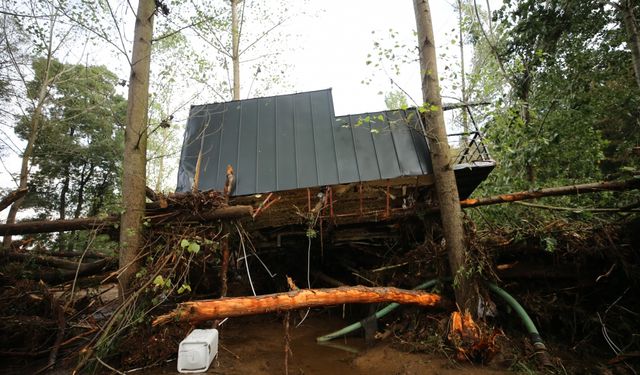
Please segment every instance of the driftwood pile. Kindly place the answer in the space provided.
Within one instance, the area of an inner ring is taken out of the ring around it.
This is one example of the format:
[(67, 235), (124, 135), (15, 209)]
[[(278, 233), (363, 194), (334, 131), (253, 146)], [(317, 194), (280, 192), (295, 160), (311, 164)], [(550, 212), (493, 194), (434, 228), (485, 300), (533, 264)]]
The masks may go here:
[[(408, 252), (387, 253), (366, 270), (362, 264), (351, 264), (340, 274), (319, 274), (343, 281), (347, 284), (369, 283), (369, 287), (341, 287), (333, 289), (295, 290), (279, 294), (194, 301), (195, 297), (208, 298), (226, 295), (227, 273), (231, 263), (239, 274), (252, 253), (250, 238), (235, 219), (251, 216), (252, 206), (228, 206), (224, 195), (214, 192), (199, 192), (164, 196), (149, 190), (145, 220), (149, 229), (145, 255), (147, 262), (137, 281), (137, 291), (123, 301), (103, 298), (105, 286), (114, 279), (116, 264), (113, 258), (89, 251), (73, 254), (47, 252), (35, 254), (27, 237), (15, 242), (13, 249), (2, 258), (4, 264), (36, 264), (39, 268), (55, 270), (53, 277), (42, 271), (31, 274), (33, 278), (47, 282), (50, 286), (40, 283), (21, 284), (15, 280), (18, 274), (4, 271), (0, 276), (4, 293), (0, 298), (0, 322), (32, 321), (31, 330), (37, 330), (38, 323), (48, 336), (37, 343), (24, 342), (18, 351), (2, 345), (0, 352), (11, 358), (41, 358), (41, 368), (50, 368), (63, 358), (76, 362), (80, 353), (80, 365), (103, 364), (105, 354), (116, 352), (123, 334), (142, 331), (157, 335), (151, 327), (152, 320), (157, 325), (174, 326), (176, 321), (201, 322), (227, 317), (357, 302), (364, 303), (391, 301), (428, 306), (443, 305), (440, 295), (376, 286), (391, 284), (408, 288), (427, 278), (444, 276), (438, 260), (443, 254), (437, 240)], [(591, 243), (599, 248), (616, 245), (618, 230), (604, 231), (597, 241), (611, 241), (594, 243), (585, 235), (582, 242), (577, 241), (579, 234), (567, 234), (567, 243), (557, 243), (558, 253), (540, 255), (541, 243), (514, 242), (507, 233), (502, 237), (497, 233), (485, 241), (481, 258), (483, 270), (516, 284), (524, 279), (560, 280), (570, 288), (583, 288), (582, 281), (588, 280), (591, 287), (598, 287), (611, 278), (617, 281), (634, 277), (637, 262), (625, 252), (618, 257), (590, 258), (584, 262), (571, 260), (580, 258), (566, 250)], [(88, 229), (110, 232), (119, 221), (118, 215), (103, 218), (88, 218), (72, 220), (31, 222), (0, 226), (0, 235), (42, 233)], [(463, 206), (503, 203), (546, 196), (573, 194), (609, 190), (625, 190), (638, 188), (640, 179), (626, 181), (590, 184), (510, 194), (463, 202)], [(101, 274), (94, 285), (94, 295), (77, 296), (77, 280), (93, 274)], [(40, 301), (33, 312), (10, 308), (12, 301), (19, 298), (28, 301)], [(618, 211), (635, 212), (638, 207), (619, 207)], [(526, 306), (536, 313), (536, 304), (525, 301)], [(246, 254), (230, 250), (246, 246)], [(557, 271), (559, 267), (573, 267), (571, 272)], [(50, 285), (67, 282), (56, 289)], [(43, 316), (45, 320), (37, 322), (35, 316)], [(620, 239), (620, 243), (628, 243), (629, 239)], [(17, 330), (16, 325), (3, 328)], [(536, 275), (534, 265), (542, 272)], [(346, 281), (345, 274), (355, 278)], [(168, 312), (177, 303), (178, 309)], [(536, 248), (534, 256), (528, 252)]]

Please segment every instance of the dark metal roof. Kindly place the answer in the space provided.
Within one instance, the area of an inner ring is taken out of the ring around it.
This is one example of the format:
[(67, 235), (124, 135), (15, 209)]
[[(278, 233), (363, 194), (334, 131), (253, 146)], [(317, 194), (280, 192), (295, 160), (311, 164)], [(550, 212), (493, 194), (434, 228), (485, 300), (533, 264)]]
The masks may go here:
[(244, 195), (294, 189), (428, 174), (432, 171), (427, 147), (415, 110), (399, 110), (335, 117), (331, 93), (331, 89), (287, 95), (193, 106), (188, 120), (178, 174), (178, 191), (189, 191), (192, 185), (199, 153), (202, 151), (199, 190), (222, 190), (226, 179), (226, 168), (229, 164), (235, 169), (236, 187), (233, 195)]

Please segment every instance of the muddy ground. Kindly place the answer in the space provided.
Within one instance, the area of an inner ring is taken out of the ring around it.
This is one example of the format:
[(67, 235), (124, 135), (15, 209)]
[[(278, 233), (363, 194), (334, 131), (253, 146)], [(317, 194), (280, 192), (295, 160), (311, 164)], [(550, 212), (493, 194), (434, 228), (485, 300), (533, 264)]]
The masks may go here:
[[(565, 223), (549, 224), (543, 232), (526, 235), (493, 231), (471, 242), (485, 278), (493, 280), (517, 299), (532, 318), (548, 345), (554, 374), (637, 374), (640, 369), (640, 299), (637, 292), (640, 276), (640, 219), (614, 226), (569, 226)], [(300, 326), (296, 327), (305, 311), (291, 314), (289, 374), (435, 374), (462, 373), (476, 374), (514, 372), (536, 374), (537, 366), (530, 340), (520, 320), (504, 302), (494, 298), (497, 315), (487, 319), (488, 326), (496, 331), (497, 354), (486, 366), (455, 361), (456, 344), (448, 339), (450, 310), (434, 310), (403, 306), (379, 321), (376, 339), (366, 345), (362, 330), (349, 337), (334, 340), (331, 347), (318, 345), (315, 338), (362, 319), (381, 306), (348, 305), (313, 310)], [(97, 347), (96, 342), (119, 306), (111, 273), (105, 273), (80, 280), (72, 305), (65, 301), (73, 284), (53, 285), (21, 279), (23, 265), (6, 264), (0, 271), (0, 373), (21, 374), (44, 373), (55, 343), (59, 349), (54, 358), (56, 373), (69, 374), (87, 352)], [(414, 238), (405, 245), (373, 239), (366, 243), (356, 242), (338, 247), (307, 247), (308, 236), (282, 240), (283, 247), (261, 252), (262, 259), (278, 277), (272, 277), (254, 258), (249, 262), (257, 294), (287, 291), (286, 274), (302, 286), (308, 283), (307, 256), (311, 254), (311, 283), (313, 287), (332, 287), (331, 279), (348, 285), (393, 286), (409, 289), (431, 278), (448, 278), (446, 253), (437, 235), (434, 240)], [(214, 249), (204, 249), (189, 262), (175, 261), (173, 241), (166, 240), (168, 252), (158, 254), (157, 259), (170, 259), (164, 266), (149, 265), (147, 269), (163, 271), (191, 264), (190, 278), (194, 294), (166, 299), (165, 288), (151, 285), (136, 303), (138, 313), (157, 303), (158, 308), (141, 319), (132, 314), (117, 338), (101, 352), (95, 352), (85, 368), (86, 373), (112, 373), (97, 358), (121, 372), (152, 374), (175, 374), (178, 344), (192, 328), (187, 324), (168, 324), (160, 328), (150, 328), (153, 316), (168, 312), (180, 301), (218, 297), (219, 264), (215, 262)], [(220, 329), (220, 354), (208, 372), (215, 374), (284, 374), (284, 330), (282, 314), (230, 319)], [(236, 243), (230, 246), (236, 251), (230, 271), (229, 296), (245, 296), (253, 294)], [(433, 291), (447, 298), (454, 296), (449, 283), (443, 282)], [(554, 233), (554, 250), (550, 251), (547, 245), (548, 233)]]
[[(361, 375), (384, 374), (456, 374), (460, 373), (483, 375), (513, 373), (501, 364), (493, 364), (489, 366), (476, 366), (461, 364), (447, 358), (441, 353), (412, 353), (404, 351), (396, 346), (391, 339), (381, 340), (369, 344), (365, 343), (361, 331), (357, 336), (337, 339), (325, 345), (317, 344), (315, 338), (341, 328), (347, 323), (343, 319), (320, 312), (313, 312), (300, 326), (291, 328), (291, 343), (292, 355), (289, 361), (289, 374), (346, 374)], [(220, 328), (219, 354), (207, 373), (212, 374), (248, 374), (261, 375), (284, 373), (284, 330), (281, 317), (271, 315), (258, 317), (236, 318), (228, 321)], [(168, 374), (177, 374), (175, 360), (161, 367), (142, 371), (145, 375)]]

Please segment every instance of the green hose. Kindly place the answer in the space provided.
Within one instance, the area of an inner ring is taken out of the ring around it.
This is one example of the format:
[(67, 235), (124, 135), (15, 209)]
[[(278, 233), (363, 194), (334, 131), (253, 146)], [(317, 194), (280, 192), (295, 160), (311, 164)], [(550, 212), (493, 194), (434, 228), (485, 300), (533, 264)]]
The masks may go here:
[[(531, 337), (535, 348), (540, 351), (546, 351), (546, 348), (538, 331), (535, 325), (522, 306), (508, 293), (493, 283), (487, 282), (489, 289), (503, 299), (506, 303), (510, 305), (520, 318)], [(317, 338), (317, 342), (325, 342), (352, 332), (362, 327), (362, 322), (357, 322), (334, 332)], [(383, 317), (400, 306), (398, 303), (392, 303), (375, 313), (375, 317), (378, 319)], [(414, 290), (426, 289), (433, 286), (437, 283), (438, 279), (433, 279), (417, 286)]]
[[(362, 322), (356, 322), (339, 330), (323, 336), (316, 338), (317, 342), (326, 342), (338, 337), (340, 337), (352, 332), (362, 327)], [(401, 305), (397, 303), (390, 303), (385, 307), (378, 311), (374, 314), (377, 320), (385, 316), (395, 309)], [(434, 279), (428, 281), (413, 288), (415, 290), (421, 290), (429, 288), (433, 286), (437, 283), (438, 279)]]
[(513, 308), (516, 313), (520, 318), (532, 338), (536, 342), (542, 342), (540, 335), (535, 325), (527, 313), (521, 305), (509, 294), (504, 290), (499, 287), (493, 283), (488, 282), (486, 283), (490, 290), (502, 298), (509, 306)]

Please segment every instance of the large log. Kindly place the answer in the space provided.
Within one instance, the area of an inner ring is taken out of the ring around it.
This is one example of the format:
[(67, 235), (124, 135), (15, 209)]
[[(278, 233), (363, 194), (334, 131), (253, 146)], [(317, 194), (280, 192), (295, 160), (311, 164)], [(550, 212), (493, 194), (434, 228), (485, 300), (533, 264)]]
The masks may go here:
[(153, 321), (153, 325), (159, 325), (174, 321), (185, 321), (194, 322), (224, 318), (268, 313), (278, 311), (286, 311), (311, 307), (336, 305), (348, 303), (370, 303), (393, 302), (404, 304), (412, 304), (430, 307), (442, 305), (442, 298), (438, 295), (424, 292), (407, 290), (389, 287), (375, 287), (353, 286), (347, 287), (320, 289), (301, 289), (288, 292), (257, 296), (224, 298), (212, 300), (193, 301), (181, 303), (174, 311), (158, 317)]
[[(71, 270), (75, 271), (78, 267), (79, 263), (76, 261), (70, 261), (54, 257), (35, 254), (23, 253), (8, 253), (4, 256), (8, 261), (23, 262), (32, 262), (36, 264), (62, 269)], [(88, 267), (91, 268), (91, 262), (80, 263), (80, 269), (81, 271)], [(109, 261), (105, 256), (100, 261), (104, 260)], [(82, 254), (78, 254), (79, 257)]]
[[(117, 224), (120, 220), (118, 216), (112, 216), (104, 218), (97, 218), (93, 217), (67, 220), (39, 221), (22, 222), (11, 224), (0, 224), (0, 236), (40, 233), (46, 233), (79, 230), (99, 230)], [(251, 216), (253, 210), (251, 206), (232, 206), (217, 209), (197, 215), (186, 213), (173, 212), (162, 215), (158, 215), (147, 217), (151, 225), (155, 225), (164, 224), (172, 222), (179, 222), (183, 224), (205, 222), (221, 219), (233, 219), (247, 216)]]
[(526, 200), (535, 199), (543, 197), (573, 195), (606, 191), (622, 191), (636, 189), (640, 188), (640, 179), (635, 178), (630, 180), (618, 181), (609, 181), (574, 185), (540, 189), (531, 191), (525, 191), (488, 197), (474, 199), (472, 198), (461, 201), (460, 203), (463, 208), (476, 207), (480, 206), (498, 204)]
[[(32, 272), (23, 272), (22, 278), (37, 280), (41, 280), (51, 285), (61, 283), (72, 280), (76, 277), (76, 270), (55, 268), (49, 269), (40, 268)], [(106, 270), (115, 269), (118, 263), (110, 258), (106, 258), (101, 260), (90, 263), (83, 263), (77, 271), (77, 277), (83, 277), (93, 275)]]
[(20, 189), (13, 191), (0, 200), (0, 211), (1, 211), (8, 207), (14, 202), (23, 197), (27, 194), (28, 190), (28, 189), (24, 188), (26, 189)]

